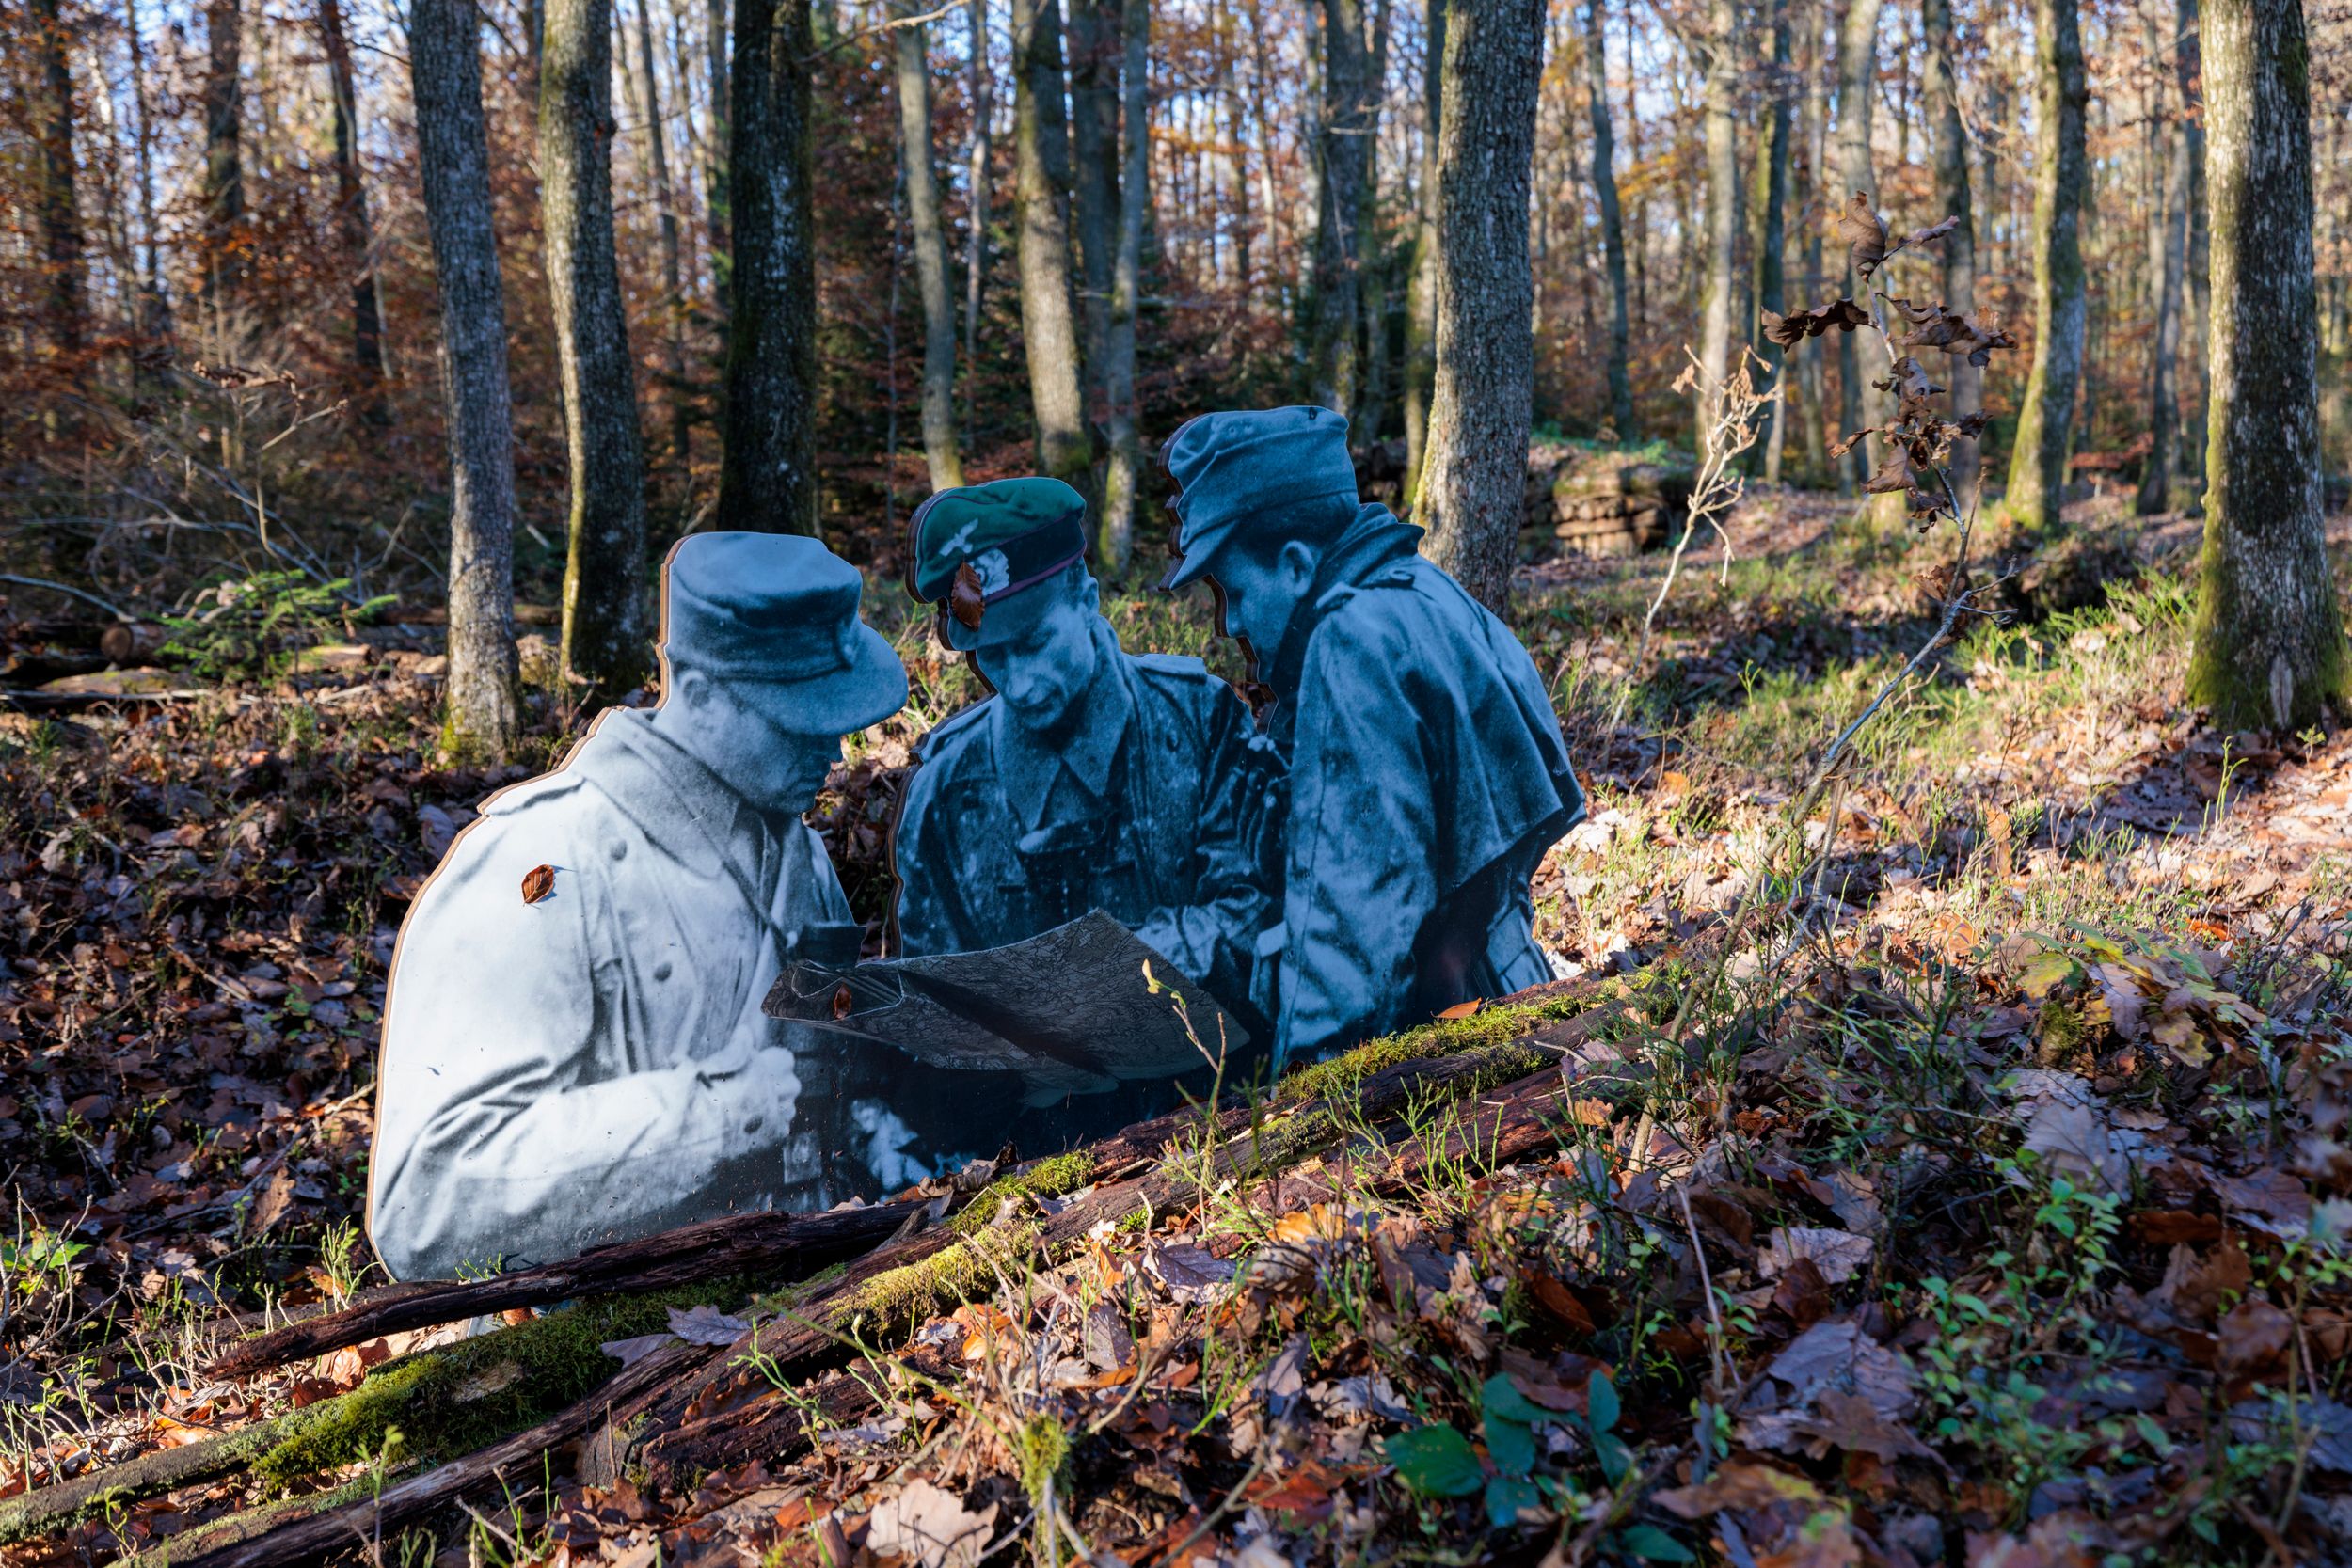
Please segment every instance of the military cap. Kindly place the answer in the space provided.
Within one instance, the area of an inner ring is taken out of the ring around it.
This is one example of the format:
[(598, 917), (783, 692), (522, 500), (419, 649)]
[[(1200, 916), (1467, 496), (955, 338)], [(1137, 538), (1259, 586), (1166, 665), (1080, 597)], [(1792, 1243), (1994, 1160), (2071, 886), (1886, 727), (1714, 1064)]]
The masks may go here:
[(1086, 501), (1073, 486), (1050, 477), (1024, 477), (939, 491), (920, 505), (910, 520), (906, 577), (909, 592), (918, 602), (936, 603), (949, 598), (961, 566), (970, 565), (984, 607), (1049, 579), (1084, 558), (1087, 544)]
[(1181, 558), (1159, 585), (1171, 590), (1195, 580), (1208, 569), (1213, 556), (1247, 516), (1314, 499), (1342, 494), (1353, 501), (1359, 491), (1346, 440), (1348, 421), (1342, 414), (1320, 406), (1292, 406), (1269, 410), (1213, 412), (1196, 417), (1178, 429), (1162, 450), (1162, 467), (1181, 489), (1173, 506), (1181, 522), (1177, 546)]
[(858, 618), (862, 575), (817, 540), (803, 536), (742, 532), (690, 534), (674, 547), (664, 564), (662, 653), (666, 676), (672, 659), (707, 673), (793, 734), (839, 736), (869, 727), (903, 707), (908, 692), (905, 670), (888, 642)]

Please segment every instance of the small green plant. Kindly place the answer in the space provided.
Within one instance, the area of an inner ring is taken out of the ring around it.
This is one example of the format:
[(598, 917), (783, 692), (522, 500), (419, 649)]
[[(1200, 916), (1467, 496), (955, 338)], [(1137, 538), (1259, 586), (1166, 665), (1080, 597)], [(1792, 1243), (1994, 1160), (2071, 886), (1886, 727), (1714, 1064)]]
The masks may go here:
[(251, 678), (279, 674), (298, 646), (318, 642), (324, 636), (342, 634), (394, 602), (394, 595), (379, 595), (353, 605), (346, 596), (351, 582), (344, 578), (319, 584), (298, 571), (263, 571), (219, 582), (199, 593), (189, 614), (164, 618), (170, 636), (161, 651), (183, 659), (195, 673), (209, 679)]

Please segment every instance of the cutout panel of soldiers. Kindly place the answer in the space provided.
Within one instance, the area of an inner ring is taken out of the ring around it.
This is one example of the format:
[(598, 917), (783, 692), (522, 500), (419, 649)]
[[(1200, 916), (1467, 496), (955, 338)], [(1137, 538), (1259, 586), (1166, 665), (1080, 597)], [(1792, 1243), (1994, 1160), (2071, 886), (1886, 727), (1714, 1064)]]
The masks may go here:
[[(1529, 880), (1543, 853), (1580, 819), (1584, 804), (1541, 677), (1512, 632), (1416, 550), (1422, 530), (1358, 499), (1343, 418), (1325, 408), (1203, 414), (1163, 448), (1179, 527), (1165, 590), (1202, 581), (1273, 699), (1258, 717), (1198, 660), (1126, 651), (1099, 610), (1084, 499), (1058, 480), (1020, 478), (938, 493), (912, 519), (906, 585), (992, 691), (922, 741), (895, 832), (898, 948), (910, 958), (1003, 947), (1102, 910), (1224, 1008), (1249, 1044), (1223, 1064), (1229, 1086), (1553, 977), (1534, 933)], [(821, 841), (802, 820), (847, 736), (882, 721), (906, 702), (906, 674), (887, 642), (859, 620), (860, 575), (813, 539), (701, 533), (679, 543), (663, 570), (661, 705), (606, 712), (558, 769), (492, 796), (412, 906), (396, 950), (381, 1053), (370, 1228), (386, 1263), (404, 1279), (523, 1265), (729, 1212), (869, 1199), (1014, 1140), (1027, 1155), (1175, 1108), (1216, 1073), (1122, 1086), (1040, 1114), (997, 1074), (933, 1069), (873, 1041), (766, 1016), (762, 1000), (788, 963), (854, 958), (856, 927)], [(552, 893), (527, 904), (516, 890), (539, 867), (553, 867)]]

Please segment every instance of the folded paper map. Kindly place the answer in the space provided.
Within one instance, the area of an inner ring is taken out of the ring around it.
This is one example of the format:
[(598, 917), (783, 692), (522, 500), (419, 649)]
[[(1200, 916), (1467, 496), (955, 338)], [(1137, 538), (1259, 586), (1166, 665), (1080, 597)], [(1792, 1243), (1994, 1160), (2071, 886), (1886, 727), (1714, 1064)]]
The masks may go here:
[[(1200, 1068), (1222, 1051), (1238, 1055), (1248, 1037), (1207, 994), (1110, 915), (1099, 911), (1015, 944), (963, 953), (839, 966), (802, 961), (788, 962), (764, 1003), (766, 1014), (885, 1043), (924, 1063), (962, 1070), (1011, 1070), (1026, 1081), (1030, 1104), (1048, 1104), (1071, 1094), (1107, 1091), (1120, 1082), (1168, 1077)], [(1147, 962), (1159, 989), (1155, 995), (1144, 974)]]

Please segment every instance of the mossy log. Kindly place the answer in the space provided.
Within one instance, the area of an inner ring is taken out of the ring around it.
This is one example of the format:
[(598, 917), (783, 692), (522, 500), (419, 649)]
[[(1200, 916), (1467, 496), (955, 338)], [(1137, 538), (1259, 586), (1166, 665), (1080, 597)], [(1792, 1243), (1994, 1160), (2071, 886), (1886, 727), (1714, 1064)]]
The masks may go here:
[(780, 1276), (809, 1272), (869, 1249), (896, 1232), (921, 1205), (909, 1203), (817, 1213), (759, 1212), (730, 1215), (647, 1238), (614, 1243), (552, 1264), (473, 1281), (437, 1282), (234, 1341), (204, 1370), (209, 1378), (230, 1379), (392, 1333), (452, 1323), (507, 1309), (547, 1305), (591, 1294), (655, 1292), (730, 1275)]

